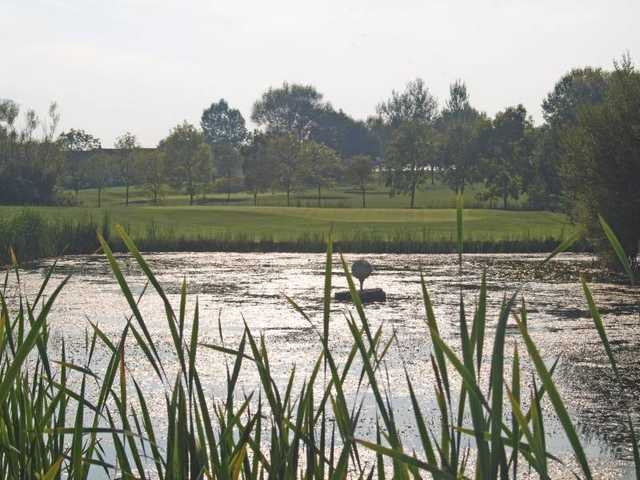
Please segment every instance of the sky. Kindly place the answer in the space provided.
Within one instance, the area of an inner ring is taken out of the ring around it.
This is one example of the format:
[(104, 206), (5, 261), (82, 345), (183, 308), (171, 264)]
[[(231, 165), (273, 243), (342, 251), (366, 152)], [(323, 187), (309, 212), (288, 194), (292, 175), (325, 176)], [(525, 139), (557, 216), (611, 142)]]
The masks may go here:
[(332, 105), (361, 120), (375, 113), (375, 105), (416, 77), (422, 77), (433, 94), (444, 104), (450, 83), (459, 78), (466, 82), (473, 106), (491, 115), (507, 106), (522, 103), (537, 122), (541, 122), (540, 103), (558, 79), (572, 68), (589, 65), (611, 69), (615, 59), (628, 52), (638, 65), (640, 54), (640, 0), (303, 0), (0, 0), (0, 98), (11, 98), (25, 108), (33, 108), (44, 117), (51, 101), (59, 102), (62, 129), (81, 128), (100, 138), (104, 147), (111, 146), (115, 138), (127, 130), (137, 135), (143, 146), (153, 147), (177, 124), (185, 120), (198, 125), (202, 110), (222, 97), (241, 111), (252, 128), (250, 117), (252, 105), (269, 86), (279, 86), (283, 82), (313, 84)]

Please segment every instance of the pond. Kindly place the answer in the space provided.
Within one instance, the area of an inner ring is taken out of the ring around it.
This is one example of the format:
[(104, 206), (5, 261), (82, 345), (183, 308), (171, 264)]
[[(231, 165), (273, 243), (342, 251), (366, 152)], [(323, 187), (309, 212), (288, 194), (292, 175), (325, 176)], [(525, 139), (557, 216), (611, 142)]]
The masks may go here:
[[(383, 322), (387, 338), (395, 331), (397, 338), (386, 356), (393, 403), (411, 448), (412, 427), (404, 369), (409, 370), (426, 415), (437, 410), (433, 392), (434, 375), (429, 363), (430, 343), (426, 327), (419, 272), (423, 269), (443, 338), (453, 346), (459, 346), (459, 301), (461, 291), (468, 311), (473, 313), (482, 271), (486, 271), (489, 294), (489, 338), (503, 298), (520, 286), (526, 302), (530, 332), (548, 364), (561, 356), (555, 379), (577, 425), (589, 457), (593, 459), (602, 478), (623, 478), (630, 470), (629, 433), (625, 426), (628, 411), (637, 419), (639, 402), (640, 294), (639, 289), (599, 279), (592, 256), (565, 253), (552, 261), (535, 275), (532, 269), (544, 259), (544, 255), (465, 255), (461, 273), (455, 255), (388, 255), (345, 255), (348, 262), (364, 257), (374, 265), (374, 273), (365, 283), (366, 288), (381, 287), (387, 292), (387, 302), (365, 307), (373, 328)], [(308, 375), (320, 350), (317, 334), (309, 323), (286, 302), (285, 294), (295, 300), (306, 312), (315, 326), (322, 325), (322, 294), (324, 279), (324, 254), (247, 253), (164, 253), (145, 255), (173, 303), (178, 305), (181, 282), (186, 279), (189, 298), (188, 314), (192, 312), (197, 298), (200, 311), (200, 342), (220, 344), (219, 325), (226, 346), (237, 346), (246, 323), (254, 334), (264, 334), (278, 382), (285, 382), (294, 364), (298, 381)], [(52, 346), (59, 346), (63, 337), (72, 360), (82, 364), (85, 347), (85, 333), (93, 321), (110, 336), (117, 340), (130, 312), (103, 256), (69, 256), (59, 260), (53, 284), (58, 283), (68, 273), (74, 274), (55, 305), (50, 322)], [(601, 310), (624, 381), (624, 388), (614, 387), (608, 362), (588, 311), (579, 281), (580, 272), (589, 277), (596, 302)], [(175, 364), (172, 342), (160, 299), (149, 290), (141, 300), (140, 306), (152, 334), (168, 364)], [(207, 390), (215, 396), (224, 394), (225, 357), (216, 351), (199, 350), (199, 365)], [(333, 303), (330, 327), (331, 348), (337, 358), (345, 358), (351, 346), (351, 335), (344, 316), (350, 305)], [(158, 384), (139, 351), (127, 349), (128, 369), (157, 402), (165, 402)], [(571, 464), (570, 450), (548, 404), (544, 407), (552, 451)], [(142, 293), (146, 280), (131, 257), (120, 256), (121, 265), (135, 295)], [(24, 291), (34, 295), (50, 262), (43, 262), (21, 272)], [(368, 402), (359, 434), (371, 437), (375, 424), (375, 413)], [(257, 374), (248, 370), (242, 375), (239, 389), (248, 392), (258, 386)], [(347, 284), (335, 256), (333, 290), (343, 290)], [(508, 329), (507, 350), (509, 357), (520, 337), (516, 327)], [(491, 348), (485, 348), (486, 364), (490, 361)], [(97, 352), (98, 363), (107, 357)]]

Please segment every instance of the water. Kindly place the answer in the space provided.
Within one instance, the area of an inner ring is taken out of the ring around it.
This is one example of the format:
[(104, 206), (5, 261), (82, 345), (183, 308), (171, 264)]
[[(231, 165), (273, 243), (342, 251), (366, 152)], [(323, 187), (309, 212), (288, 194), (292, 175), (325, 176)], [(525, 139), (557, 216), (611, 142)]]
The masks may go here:
[[(362, 255), (375, 265), (374, 275), (365, 282), (366, 288), (381, 287), (387, 292), (388, 302), (366, 306), (367, 313), (374, 328), (383, 321), (387, 339), (394, 330), (398, 338), (386, 358), (394, 405), (411, 448), (413, 434), (403, 367), (409, 371), (427, 414), (437, 411), (433, 396), (433, 373), (429, 363), (430, 350), (419, 280), (420, 266), (424, 271), (443, 337), (452, 345), (458, 346), (459, 295), (462, 290), (468, 312), (473, 312), (482, 270), (486, 268), (489, 291), (490, 338), (502, 298), (521, 286), (529, 314), (529, 330), (548, 364), (560, 355), (561, 361), (554, 377), (580, 431), (589, 457), (594, 459), (602, 478), (623, 478), (628, 471), (630, 438), (625, 425), (627, 412), (637, 418), (640, 372), (637, 362), (640, 346), (640, 290), (599, 279), (591, 256), (566, 254), (551, 262), (540, 275), (534, 276), (531, 269), (545, 257), (541, 255), (465, 255), (462, 273), (458, 274), (457, 255)], [(313, 326), (321, 326), (324, 254), (165, 253), (145, 255), (176, 307), (183, 278), (190, 296), (189, 314), (198, 298), (200, 313), (200, 342), (220, 344), (218, 325), (220, 321), (226, 346), (236, 346), (243, 332), (243, 318), (254, 334), (264, 333), (270, 353), (270, 359), (278, 381), (284, 383), (292, 366), (296, 364), (298, 380), (308, 375), (319, 352), (319, 342)], [(63, 337), (73, 360), (82, 364), (89, 318), (116, 340), (121, 333), (130, 311), (104, 259), (99, 256), (68, 256), (59, 262), (53, 284), (72, 272), (72, 278), (60, 296), (51, 316), (51, 342), (55, 347)], [(614, 387), (607, 359), (588, 312), (579, 281), (579, 272), (592, 278), (592, 291), (603, 316), (624, 381), (623, 389)], [(149, 292), (141, 300), (141, 309), (166, 364), (175, 366), (172, 343), (160, 298)], [(208, 390), (216, 397), (224, 394), (224, 357), (219, 353), (203, 349), (199, 353), (200, 372)], [(331, 325), (331, 348), (337, 358), (344, 358), (352, 344), (344, 315), (350, 306), (334, 303)], [(158, 403), (163, 402), (162, 390), (140, 352), (127, 350), (129, 370)], [(570, 462), (569, 449), (548, 405), (546, 411), (551, 449)], [(146, 281), (132, 259), (119, 257), (135, 296), (141, 293)], [(22, 272), (23, 289), (32, 295), (38, 289), (49, 261)], [(374, 433), (375, 411), (365, 408), (360, 435), (369, 437)], [(257, 386), (257, 376), (248, 370), (241, 378), (239, 389), (249, 392)], [(347, 288), (339, 263), (334, 264), (334, 286), (335, 290)], [(286, 302), (285, 294), (294, 299), (309, 315), (313, 327)], [(509, 356), (520, 337), (515, 328), (508, 329), (507, 352)], [(346, 394), (355, 396), (355, 382), (350, 383)], [(104, 361), (107, 352), (98, 353), (97, 362)], [(347, 262), (362, 257), (347, 255)], [(522, 374), (526, 384), (530, 375)]]

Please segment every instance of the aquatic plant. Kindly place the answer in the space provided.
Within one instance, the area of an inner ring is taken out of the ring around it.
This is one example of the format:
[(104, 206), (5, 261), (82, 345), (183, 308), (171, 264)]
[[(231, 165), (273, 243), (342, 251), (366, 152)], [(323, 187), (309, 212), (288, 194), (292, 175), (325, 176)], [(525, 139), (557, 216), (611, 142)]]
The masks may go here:
[[(431, 344), (431, 363), (437, 380), (432, 391), (438, 405), (437, 430), (431, 429), (414, 387), (416, 380), (404, 375), (411, 402), (412, 420), (422, 451), (407, 450), (392, 404), (392, 393), (384, 378), (384, 361), (396, 336), (385, 337), (382, 325), (373, 329), (347, 265), (341, 257), (355, 312), (347, 312), (346, 319), (351, 335), (351, 347), (346, 359), (337, 359), (330, 347), (333, 242), (327, 241), (322, 323), (317, 327), (293, 298), (287, 300), (314, 329), (320, 350), (310, 375), (297, 387), (294, 367), (283, 387), (276, 381), (264, 336), (256, 336), (247, 326), (237, 347), (200, 342), (200, 309), (196, 299), (192, 318), (187, 319), (187, 283), (182, 284), (179, 305), (173, 305), (138, 248), (122, 227), (116, 227), (117, 235), (148, 280), (148, 288), (135, 297), (106, 238), (97, 237), (131, 312), (118, 340), (111, 339), (94, 323), (90, 323), (82, 364), (71, 362), (62, 340), (60, 359), (52, 360), (47, 318), (68, 276), (45, 298), (55, 263), (48, 272), (36, 297), (30, 300), (20, 294), (10, 300), (9, 271), (5, 277), (0, 300), (0, 478), (87, 479), (101, 471), (110, 478), (211, 479), (306, 478), (419, 478), (428, 475), (436, 479), (481, 478), (517, 478), (521, 472), (534, 471), (541, 478), (549, 478), (550, 463), (559, 461), (548, 448), (542, 402), (550, 402), (578, 462), (580, 478), (593, 478), (586, 454), (552, 376), (557, 363), (547, 367), (529, 334), (526, 304), (517, 305), (519, 290), (504, 298), (492, 338), (488, 339), (487, 280), (483, 274), (474, 314), (470, 315), (461, 295), (459, 306), (460, 346), (452, 346), (442, 338), (424, 277), (421, 281), (425, 312), (425, 340)], [(163, 360), (138, 304), (141, 298), (152, 293), (161, 299), (177, 368)], [(216, 400), (205, 389), (196, 362), (200, 349), (210, 349), (231, 359), (223, 373), (226, 397)], [(536, 376), (529, 392), (523, 388), (520, 352), (514, 347), (510, 378), (505, 379), (505, 334), (509, 317), (513, 317)], [(141, 351), (149, 369), (163, 387), (164, 401), (151, 409), (149, 396), (131, 372), (126, 360), (132, 348)], [(614, 352), (586, 281), (582, 281), (585, 297), (613, 371), (618, 374)], [(363, 438), (358, 430), (366, 396), (374, 398), (377, 416), (375, 441)], [(242, 370), (256, 371), (260, 384), (253, 392), (239, 393), (238, 382)], [(544, 264), (579, 239), (574, 234), (545, 259)], [(347, 379), (358, 379), (357, 395), (351, 399), (345, 392)], [(107, 353), (106, 367), (98, 371), (93, 358), (99, 350)], [(640, 479), (640, 460), (635, 434), (632, 438), (637, 475)], [(462, 204), (458, 207), (459, 244), (462, 249)], [(490, 371), (488, 385), (481, 381), (480, 372), (484, 368)], [(156, 422), (159, 417), (167, 424), (161, 435)], [(20, 282), (20, 269), (14, 264), (15, 281)], [(489, 361), (483, 353), (492, 348)]]

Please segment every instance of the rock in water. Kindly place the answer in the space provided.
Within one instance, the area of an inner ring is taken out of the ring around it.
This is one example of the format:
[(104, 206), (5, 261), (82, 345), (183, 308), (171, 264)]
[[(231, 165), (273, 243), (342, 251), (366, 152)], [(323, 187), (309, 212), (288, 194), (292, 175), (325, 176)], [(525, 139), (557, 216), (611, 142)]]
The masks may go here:
[[(360, 290), (359, 293), (362, 303), (385, 302), (386, 300), (386, 294), (383, 289), (377, 288), (372, 289), (368, 289)], [(334, 297), (336, 301), (351, 301), (351, 295), (349, 291), (339, 291), (341, 292), (336, 292)]]

